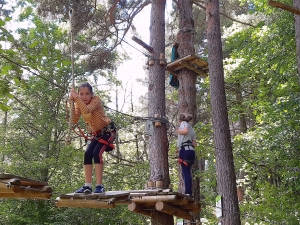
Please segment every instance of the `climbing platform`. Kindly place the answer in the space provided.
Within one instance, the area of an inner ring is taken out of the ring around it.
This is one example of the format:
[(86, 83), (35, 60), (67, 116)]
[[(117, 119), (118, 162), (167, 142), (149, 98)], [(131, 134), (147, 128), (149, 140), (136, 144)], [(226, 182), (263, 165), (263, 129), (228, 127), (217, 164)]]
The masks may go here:
[(0, 198), (15, 198), (36, 199), (47, 199), (51, 198), (53, 190), (52, 189), (46, 182), (43, 182), (36, 180), (26, 178), (10, 174), (0, 174)]
[(96, 208), (113, 208), (120, 204), (124, 204), (128, 205), (128, 210), (148, 216), (150, 216), (155, 210), (188, 220), (192, 218), (191, 212), (201, 212), (201, 207), (200, 203), (189, 197), (180, 193), (173, 192), (169, 189), (147, 189), (145, 190), (117, 191), (109, 191), (104, 193), (98, 194), (93, 193), (91, 194), (79, 194), (73, 193), (67, 194), (63, 194), (56, 198), (56, 203), (55, 203), (57, 207), (73, 207)]
[(195, 72), (202, 77), (205, 78), (208, 76), (208, 62), (205, 61), (194, 55), (190, 55), (183, 57), (171, 62), (167, 64), (166, 69), (169, 72), (174, 75), (177, 75), (180, 69), (181, 70), (182, 68), (186, 68), (191, 70)]
[[(78, 194), (76, 193), (62, 194), (54, 200), (57, 207), (68, 207), (91, 208), (115, 208), (118, 204), (127, 205), (130, 211), (151, 217), (155, 211), (158, 211), (191, 221), (193, 211), (194, 212), (201, 212), (201, 206), (199, 202), (183, 194), (177, 192), (173, 192), (171, 188), (162, 188), (162, 181), (157, 181), (154, 186), (150, 181), (145, 190), (113, 191), (109, 191), (104, 193)], [(48, 199), (52, 197), (53, 190), (47, 183), (10, 174), (0, 174), (0, 198), (7, 198), (42, 199)]]

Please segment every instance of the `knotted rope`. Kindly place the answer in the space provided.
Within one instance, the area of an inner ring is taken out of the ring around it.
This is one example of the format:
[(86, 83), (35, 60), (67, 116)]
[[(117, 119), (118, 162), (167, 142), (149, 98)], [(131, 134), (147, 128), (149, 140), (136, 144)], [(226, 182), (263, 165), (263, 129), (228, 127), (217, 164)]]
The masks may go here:
[[(72, 84), (72, 88), (75, 89), (74, 68), (74, 47), (73, 49), (74, 44), (74, 40), (73, 33), (74, 29), (73, 25), (74, 21), (74, 10), (71, 8), (69, 12), (70, 22), (70, 39), (71, 57), (71, 66)], [(72, 99), (70, 99), (70, 104), (69, 121), (69, 125), (68, 134), (66, 138), (66, 144), (69, 145), (71, 144), (71, 140), (72, 140), (71, 136), (72, 130), (72, 121), (74, 109), (74, 100)]]

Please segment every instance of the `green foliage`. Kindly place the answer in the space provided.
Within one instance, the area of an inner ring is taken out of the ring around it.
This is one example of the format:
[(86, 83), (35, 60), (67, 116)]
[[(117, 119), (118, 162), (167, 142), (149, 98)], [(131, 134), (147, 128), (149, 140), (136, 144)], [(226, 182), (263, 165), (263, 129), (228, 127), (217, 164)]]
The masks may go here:
[[(1, 91), (7, 95), (11, 91), (10, 87), (14, 87), (14, 97), (10, 102), (6, 101), (11, 108), (7, 115), (6, 124), (1, 124), (4, 132), (0, 133), (2, 141), (0, 145), (1, 153), (1, 172), (10, 173), (47, 182), (54, 190), (53, 198), (47, 201), (43, 200), (1, 200), (0, 217), (1, 223), (8, 224), (91, 224), (99, 223), (104, 224), (146, 224), (146, 218), (132, 213), (124, 206), (111, 210), (94, 209), (60, 208), (55, 207), (55, 199), (59, 194), (72, 192), (81, 186), (84, 181), (83, 166), (83, 156), (85, 147), (85, 142), (73, 135), (73, 143), (69, 146), (65, 146), (65, 140), (68, 130), (64, 98), (71, 82), (71, 64), (68, 53), (64, 51), (63, 47), (68, 45), (68, 34), (56, 24), (43, 22), (38, 16), (32, 14), (32, 8), (28, 7), (21, 13), (21, 19), (32, 21), (33, 27), (17, 29), (20, 36), (12, 45), (12, 49), (6, 52), (9, 59), (13, 59), (15, 63), (5, 62), (2, 67), (2, 72), (7, 78)], [(149, 164), (145, 162), (147, 155), (141, 153), (139, 159), (130, 148), (135, 149), (135, 144), (129, 143), (127, 148), (124, 144), (120, 155), (115, 152), (105, 155), (106, 162), (104, 184), (107, 190), (143, 189), (149, 174)], [(136, 132), (136, 126), (142, 127), (136, 124), (131, 125), (130, 120), (126, 121), (119, 115), (111, 113), (111, 117), (119, 126), (120, 136), (122, 132), (122, 127), (128, 127), (130, 132)], [(87, 69), (85, 61), (77, 67), (77, 74), (76, 78), (78, 82), (86, 80), (85, 73)], [(108, 73), (91, 74), (95, 76), (106, 74), (108, 83), (119, 84), (117, 80), (112, 77), (111, 66), (107, 64)], [(35, 73), (21, 70), (20, 66), (28, 68)], [(123, 138), (131, 138), (130, 133)], [(1, 119), (5, 116), (2, 112)], [(112, 57), (109, 63), (113, 63)], [(132, 174), (127, 177), (123, 175)], [(8, 80), (13, 82), (8, 84)], [(139, 144), (144, 142), (139, 140)]]
[[(299, 191), (296, 186), (300, 182), (298, 174), (299, 165), (299, 143), (297, 138), (299, 134), (299, 114), (294, 112), (299, 111), (299, 87), (296, 68), (297, 63), (293, 16), (286, 13), (278, 13), (275, 8), (265, 7), (260, 0), (255, 2), (255, 9), (264, 12), (265, 20), (256, 27), (242, 30), (226, 39), (225, 51), (229, 53), (226, 62), (226, 77), (227, 97), (231, 122), (237, 123), (242, 115), (253, 124), (246, 133), (242, 133), (234, 137), (234, 150), (236, 171), (242, 171), (247, 175), (236, 182), (245, 189), (245, 198), (240, 204), (242, 221), (250, 223), (259, 222), (286, 224), (297, 224), (298, 220), (296, 215), (299, 210)], [(237, 100), (237, 93), (241, 93), (242, 102)], [(276, 21), (271, 19), (276, 17)]]

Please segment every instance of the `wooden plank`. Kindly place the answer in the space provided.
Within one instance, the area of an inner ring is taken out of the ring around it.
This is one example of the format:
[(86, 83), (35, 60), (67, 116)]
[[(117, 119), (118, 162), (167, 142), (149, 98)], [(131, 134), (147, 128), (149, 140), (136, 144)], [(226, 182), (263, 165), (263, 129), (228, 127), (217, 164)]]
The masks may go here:
[(131, 190), (128, 192), (133, 193), (155, 193), (162, 192), (162, 189), (158, 189), (154, 188), (154, 189), (139, 190)]
[(46, 186), (49, 184), (46, 182), (42, 182), (40, 181), (27, 178), (11, 174), (3, 173), (1, 174), (0, 175), (0, 181), (7, 179), (11, 179), (15, 178), (20, 180), (21, 181), (21, 185), (24, 186), (33, 186), (31, 185), (40, 186)]
[(14, 199), (18, 198), (25, 199), (49, 199), (53, 196), (52, 195), (51, 193), (41, 193), (32, 195), (21, 193), (0, 193), (0, 198), (7, 198)]
[(41, 190), (32, 188), (30, 187), (18, 186), (12, 185), (12, 189), (14, 192), (19, 194), (26, 198), (47, 198), (47, 199), (51, 197), (52, 195), (52, 193), (45, 192)]
[(177, 74), (177, 71), (183, 68), (187, 68), (195, 72), (204, 78), (208, 76), (206, 71), (208, 70), (208, 63), (194, 55), (188, 55), (188, 56), (177, 59), (177, 60), (170, 63), (166, 66), (166, 70), (173, 74)]
[(190, 220), (192, 219), (192, 215), (188, 212), (184, 210), (178, 208), (167, 204), (168, 203), (162, 202), (157, 202), (155, 205), (156, 210), (181, 218), (188, 220)]
[(60, 199), (60, 197), (57, 197), (56, 200), (55, 205), (58, 207), (68, 207), (87, 208), (115, 208), (116, 206), (114, 202), (107, 202), (95, 200), (74, 199)]
[(206, 73), (192, 65), (188, 62), (187, 61), (183, 61), (182, 64), (182, 66), (191, 70), (195, 72), (204, 78), (206, 78), (208, 75)]
[(144, 215), (152, 217), (151, 216), (151, 211), (148, 211), (146, 210), (147, 208), (134, 202), (133, 202), (129, 204), (128, 207), (129, 210), (134, 212), (139, 213)]
[(127, 191), (107, 191), (109, 192), (99, 193), (88, 193), (90, 194), (82, 193), (75, 193), (61, 194), (60, 197), (62, 199), (68, 199), (72, 198), (77, 199), (108, 199), (113, 197), (114, 198), (126, 199), (129, 197), (130, 193)]

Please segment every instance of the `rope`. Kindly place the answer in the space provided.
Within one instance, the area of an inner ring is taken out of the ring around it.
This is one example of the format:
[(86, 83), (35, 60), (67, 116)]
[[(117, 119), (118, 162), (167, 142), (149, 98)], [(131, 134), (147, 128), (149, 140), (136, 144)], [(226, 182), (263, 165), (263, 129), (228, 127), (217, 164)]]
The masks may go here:
[[(74, 32), (73, 22), (73, 18), (74, 10), (71, 8), (69, 12), (70, 22), (70, 37), (71, 59), (71, 63), (72, 73), (71, 71), (72, 77), (72, 89), (75, 89), (74, 69), (74, 48), (73, 50), (74, 43), (73, 30)], [(71, 144), (71, 140), (72, 140), (71, 136), (72, 130), (72, 122), (74, 107), (74, 103), (73, 99), (70, 99), (70, 108), (69, 125), (68, 134), (66, 138), (66, 144), (69, 145)]]

